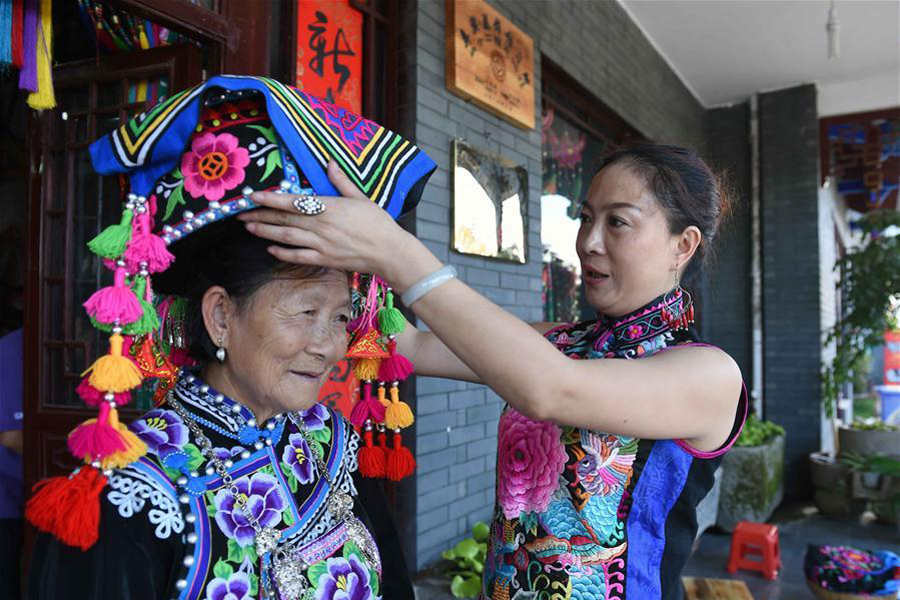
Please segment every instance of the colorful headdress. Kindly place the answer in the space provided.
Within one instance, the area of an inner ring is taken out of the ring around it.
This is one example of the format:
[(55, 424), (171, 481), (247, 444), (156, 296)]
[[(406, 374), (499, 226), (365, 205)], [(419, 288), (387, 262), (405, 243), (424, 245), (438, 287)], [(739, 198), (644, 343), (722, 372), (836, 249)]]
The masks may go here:
[[(175, 344), (158, 333), (172, 302), (154, 306), (151, 277), (168, 270), (185, 238), (207, 226), (256, 207), (249, 196), (257, 190), (338, 195), (325, 171), (332, 158), (359, 189), (395, 218), (415, 207), (435, 163), (410, 142), (371, 121), (269, 78), (220, 75), (167, 99), (90, 145), (93, 166), (101, 174), (127, 174), (131, 183), (120, 222), (107, 228), (88, 244), (113, 273), (112, 284), (94, 293), (84, 305), (96, 328), (109, 333), (109, 353), (93, 363), (77, 390), (84, 402), (99, 409), (98, 416), (78, 426), (69, 436), (69, 450), (87, 464), (73, 475), (40, 482), (25, 514), (38, 529), (52, 533), (67, 544), (87, 548), (97, 539), (99, 495), (106, 482), (106, 471), (131, 464), (146, 452), (146, 446), (118, 420), (116, 407), (130, 402), (130, 393), (147, 377), (160, 378), (158, 393), (164, 393), (174, 380), (176, 365), (184, 363)], [(406, 323), (392, 304), (391, 293), (376, 276), (356, 276), (355, 287), (363, 303), (349, 354), (363, 383), (363, 395), (353, 412), (352, 421), (369, 431), (361, 462), (374, 453), (381, 457), (380, 468), (362, 468), (367, 476), (390, 476), (395, 480), (412, 472), (415, 462), (399, 440), (399, 429), (412, 423), (411, 410), (397, 398), (397, 383), (413, 371), (409, 362), (394, 353), (392, 338)], [(372, 447), (371, 428), (385, 425), (396, 432), (394, 450)], [(371, 399), (371, 384), (381, 380), (378, 401)], [(392, 402), (385, 399), (384, 385), (390, 385)]]

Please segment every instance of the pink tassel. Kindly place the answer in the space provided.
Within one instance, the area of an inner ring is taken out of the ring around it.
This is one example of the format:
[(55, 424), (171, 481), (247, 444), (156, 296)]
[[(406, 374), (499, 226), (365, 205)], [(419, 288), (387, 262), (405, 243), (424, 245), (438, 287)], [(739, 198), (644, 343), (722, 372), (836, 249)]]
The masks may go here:
[(386, 408), (371, 395), (371, 382), (364, 382), (363, 396), (354, 406), (351, 412), (350, 419), (352, 424), (358, 427), (362, 427), (367, 419), (371, 419), (375, 423), (384, 421)]
[(109, 456), (117, 452), (127, 450), (120, 433), (110, 424), (109, 418), (111, 409), (108, 402), (100, 403), (98, 419), (91, 419), (78, 426), (68, 437), (68, 446), (74, 456), (88, 460), (92, 460), (96, 458)]
[(124, 259), (129, 270), (136, 273), (140, 270), (140, 263), (146, 263), (147, 272), (156, 273), (165, 271), (175, 258), (168, 250), (162, 238), (151, 233), (149, 221), (150, 217), (147, 211), (137, 215), (135, 231), (125, 251)]
[[(87, 405), (97, 407), (103, 402), (106, 402), (105, 393), (98, 390), (89, 384), (89, 377), (85, 377), (76, 388), (76, 392)], [(114, 393), (114, 401), (117, 406), (122, 406), (128, 404), (131, 400), (131, 395), (129, 391)]]
[(190, 356), (189, 350), (182, 348), (177, 348), (173, 347), (169, 355), (169, 360), (175, 367), (190, 367), (197, 366), (199, 363)]
[(413, 364), (404, 356), (396, 352), (394, 347), (392, 347), (390, 357), (381, 361), (378, 376), (379, 380), (386, 382), (402, 381), (406, 379), (413, 373), (414, 369)]
[(116, 269), (114, 285), (99, 290), (92, 295), (84, 304), (85, 309), (96, 321), (107, 324), (128, 324), (136, 321), (143, 316), (143, 310), (138, 299), (130, 288), (125, 285), (126, 270), (120, 267)]

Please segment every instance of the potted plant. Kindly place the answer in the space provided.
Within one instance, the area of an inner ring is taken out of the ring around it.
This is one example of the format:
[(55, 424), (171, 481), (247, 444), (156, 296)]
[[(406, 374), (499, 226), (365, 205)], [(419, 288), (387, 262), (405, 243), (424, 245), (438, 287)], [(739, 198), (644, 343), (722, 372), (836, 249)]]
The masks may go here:
[(722, 483), (718, 512), (717, 525), (730, 532), (739, 521), (746, 520), (762, 522), (769, 518), (783, 498), (784, 450), (785, 431), (782, 427), (772, 422), (763, 420), (751, 414), (734, 446), (725, 456), (722, 465)]
[(852, 482), (851, 467), (847, 464), (826, 453), (815, 452), (810, 455), (809, 462), (811, 477), (814, 488), (813, 500), (820, 513), (830, 517), (857, 517), (863, 513), (867, 504), (864, 499), (853, 498), (851, 491)]
[(842, 427), (839, 431), (839, 446), (841, 454), (846, 453), (866, 456), (878, 454), (900, 458), (900, 427), (894, 426), (876, 418), (871, 418), (864, 420), (857, 420), (849, 427)]
[(481, 521), (474, 524), (472, 537), (462, 540), (451, 549), (442, 552), (443, 560), (421, 574), (416, 580), (417, 596), (421, 593), (423, 597), (435, 600), (458, 598), (476, 598), (480, 592), (488, 539), (490, 531), (488, 525)]
[(871, 455), (864, 455), (852, 452), (843, 454), (841, 460), (851, 471), (851, 491), (853, 497), (870, 502), (872, 510), (879, 519), (883, 521), (900, 524), (900, 460), (894, 457), (875, 454)]

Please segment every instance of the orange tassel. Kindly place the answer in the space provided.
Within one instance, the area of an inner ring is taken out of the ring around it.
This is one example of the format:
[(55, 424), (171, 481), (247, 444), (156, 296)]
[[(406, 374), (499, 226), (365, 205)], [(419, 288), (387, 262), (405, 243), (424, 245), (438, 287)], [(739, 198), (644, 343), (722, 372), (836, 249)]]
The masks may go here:
[(139, 386), (142, 380), (138, 367), (128, 358), (122, 355), (122, 349), (124, 340), (120, 334), (115, 334), (110, 337), (110, 353), (96, 360), (88, 370), (91, 374), (89, 380), (90, 385), (102, 392), (111, 392), (116, 393), (128, 391)]
[(69, 477), (56, 477), (40, 482), (33, 487), (34, 494), (26, 505), (25, 516), (38, 530), (51, 534), (65, 544), (87, 550), (96, 543), (99, 535), (100, 505), (100, 494), (106, 483), (106, 478), (95, 467), (85, 466)]
[(373, 358), (365, 358), (357, 360), (354, 369), (354, 373), (357, 379), (365, 381), (369, 381), (377, 379), (381, 359)]
[(383, 384), (379, 384), (377, 392), (377, 397), (379, 402), (387, 408), (390, 405), (386, 398), (386, 392), (385, 388)]
[(401, 436), (399, 430), (394, 430), (394, 446), (389, 458), (387, 468), (387, 477), (392, 481), (398, 481), (413, 474), (416, 467), (416, 462), (412, 454), (409, 449), (403, 446)]
[(384, 425), (390, 429), (400, 429), (408, 427), (414, 423), (414, 417), (408, 404), (404, 402), (400, 401), (398, 385), (395, 382), (390, 389), (391, 402), (387, 405)]

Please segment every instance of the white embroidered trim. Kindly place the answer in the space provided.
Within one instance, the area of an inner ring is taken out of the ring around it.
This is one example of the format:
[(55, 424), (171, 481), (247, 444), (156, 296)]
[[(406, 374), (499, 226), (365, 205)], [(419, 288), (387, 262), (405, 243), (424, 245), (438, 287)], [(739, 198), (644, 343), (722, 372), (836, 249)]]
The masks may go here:
[(179, 534), (184, 531), (184, 521), (176, 498), (150, 476), (131, 466), (115, 471), (109, 479), (110, 490), (107, 494), (108, 501), (117, 508), (120, 515), (124, 518), (130, 518), (143, 510), (146, 500), (150, 501), (151, 507), (147, 514), (150, 523), (156, 525), (155, 534), (158, 539), (167, 539), (173, 532)]

